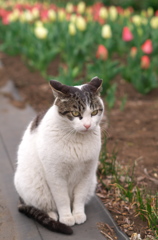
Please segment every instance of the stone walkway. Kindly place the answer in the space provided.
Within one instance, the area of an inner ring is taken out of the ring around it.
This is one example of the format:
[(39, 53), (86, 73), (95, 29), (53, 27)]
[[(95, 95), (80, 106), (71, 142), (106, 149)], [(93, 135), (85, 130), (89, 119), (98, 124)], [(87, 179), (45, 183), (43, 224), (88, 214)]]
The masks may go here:
[(84, 224), (75, 226), (73, 227), (74, 235), (68, 236), (48, 231), (37, 223), (21, 214), (17, 210), (18, 196), (14, 189), (13, 180), (14, 172), (16, 165), (16, 154), (17, 148), (24, 131), (26, 127), (30, 121), (36, 114), (34, 110), (29, 106), (24, 109), (20, 109), (15, 107), (10, 103), (9, 98), (5, 97), (6, 93), (12, 94), (15, 100), (20, 100), (20, 97), (17, 91), (14, 87), (11, 81), (9, 81), (6, 86), (0, 89), (0, 240), (50, 240), (54, 239), (59, 240), (97, 240), (105, 240), (106, 238), (101, 234), (97, 228), (97, 223), (102, 221), (110, 225), (108, 226), (114, 227), (116, 233), (119, 240), (125, 240), (129, 239), (119, 230), (108, 211), (104, 207), (98, 198), (95, 196), (86, 208), (88, 219)]

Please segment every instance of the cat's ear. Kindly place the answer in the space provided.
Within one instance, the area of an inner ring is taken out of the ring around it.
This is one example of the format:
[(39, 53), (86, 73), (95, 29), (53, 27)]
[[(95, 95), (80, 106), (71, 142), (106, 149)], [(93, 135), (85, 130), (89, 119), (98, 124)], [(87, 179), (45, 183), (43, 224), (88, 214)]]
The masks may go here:
[(58, 97), (64, 97), (68, 96), (70, 91), (70, 87), (60, 83), (61, 82), (59, 82), (55, 80), (50, 80), (50, 82), (49, 82), (53, 92), (55, 98)]
[(99, 94), (102, 88), (102, 80), (100, 79), (96, 76), (97, 77), (92, 78), (90, 82), (89, 83), (90, 85), (94, 87), (97, 94)]

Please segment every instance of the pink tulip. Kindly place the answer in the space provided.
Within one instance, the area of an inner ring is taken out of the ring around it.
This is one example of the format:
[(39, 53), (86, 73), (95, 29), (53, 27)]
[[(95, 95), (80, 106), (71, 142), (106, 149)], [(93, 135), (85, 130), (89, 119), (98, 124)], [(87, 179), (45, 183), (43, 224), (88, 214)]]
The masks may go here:
[(108, 58), (108, 52), (107, 48), (103, 45), (99, 45), (96, 53), (96, 58), (100, 59), (105, 60)]
[(133, 35), (129, 28), (128, 27), (124, 27), (123, 30), (122, 35), (122, 39), (125, 41), (131, 41), (133, 39)]
[(147, 54), (151, 54), (153, 50), (152, 42), (149, 38), (148, 41), (147, 39), (141, 47), (142, 51)]
[(145, 55), (141, 57), (141, 68), (144, 69), (148, 69), (150, 66), (150, 58), (147, 56)]

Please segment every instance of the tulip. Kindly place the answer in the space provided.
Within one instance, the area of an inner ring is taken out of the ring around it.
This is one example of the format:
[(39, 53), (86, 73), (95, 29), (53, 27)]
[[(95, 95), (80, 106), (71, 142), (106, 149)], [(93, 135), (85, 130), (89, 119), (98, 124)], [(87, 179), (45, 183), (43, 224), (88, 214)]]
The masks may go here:
[(158, 16), (155, 16), (151, 18), (150, 23), (151, 27), (154, 29), (158, 29)]
[(108, 16), (108, 12), (106, 8), (105, 7), (101, 7), (100, 11), (99, 12), (99, 16), (104, 19), (106, 19)]
[(44, 26), (38, 26), (40, 27), (36, 27), (34, 31), (35, 34), (37, 38), (41, 39), (45, 39), (47, 37), (48, 31)]
[(147, 39), (141, 47), (142, 51), (147, 54), (151, 54), (153, 50), (152, 42), (149, 38), (148, 41)]
[(103, 45), (99, 45), (96, 53), (96, 58), (100, 59), (105, 60), (108, 58), (108, 52), (107, 48)]
[(80, 16), (76, 18), (76, 25), (77, 27), (80, 31), (84, 31), (86, 28), (86, 20), (81, 16)]
[(102, 33), (101, 34), (103, 38), (107, 39), (112, 37), (112, 33), (110, 25), (106, 24), (102, 27)]
[(9, 15), (9, 22), (13, 22), (18, 20), (20, 16), (20, 11), (17, 9), (16, 9), (10, 14)]
[(68, 27), (69, 33), (70, 35), (74, 36), (76, 33), (76, 29), (75, 24), (71, 22)]
[(53, 22), (56, 20), (57, 16), (56, 17), (56, 12), (52, 9), (51, 8), (48, 12), (48, 18)]
[(68, 13), (72, 13), (74, 9), (74, 7), (72, 3), (68, 2), (66, 6), (66, 10)]
[(66, 17), (66, 15), (64, 9), (60, 9), (58, 12), (58, 17), (59, 21), (64, 21)]
[(42, 21), (39, 20), (35, 22), (35, 26), (38, 27), (43, 27), (43, 25)]
[(140, 26), (142, 22), (142, 20), (140, 16), (139, 15), (135, 15), (132, 17), (132, 21), (136, 26)]
[(71, 14), (70, 18), (70, 22), (75, 23), (77, 18), (77, 15), (75, 14)]
[(124, 27), (123, 30), (122, 34), (122, 38), (124, 41), (128, 41), (127, 42), (132, 40), (133, 39), (133, 35), (129, 28), (128, 27)]
[(152, 7), (149, 7), (147, 10), (147, 15), (150, 17), (154, 15), (154, 11)]
[(134, 46), (133, 46), (130, 51), (130, 55), (133, 59), (136, 55), (137, 53), (137, 48)]
[(32, 13), (28, 10), (25, 12), (25, 21), (28, 22), (32, 22), (34, 18), (33, 17)]
[(39, 16), (40, 15), (39, 10), (38, 8), (33, 8), (32, 10), (32, 14), (35, 19), (37, 19)]
[(141, 57), (141, 68), (144, 69), (148, 69), (150, 66), (150, 60), (148, 56), (145, 55)]
[(86, 6), (85, 2), (82, 1), (78, 3), (77, 8), (77, 12), (81, 14), (83, 14), (85, 12)]
[(115, 21), (118, 15), (118, 13), (116, 7), (112, 6), (109, 8), (109, 16), (112, 21)]

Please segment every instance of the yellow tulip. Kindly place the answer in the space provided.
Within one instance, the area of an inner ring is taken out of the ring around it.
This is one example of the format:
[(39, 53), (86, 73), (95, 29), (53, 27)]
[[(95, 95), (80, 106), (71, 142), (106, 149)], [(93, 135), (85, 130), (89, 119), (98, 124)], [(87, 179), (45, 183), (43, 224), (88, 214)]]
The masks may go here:
[(78, 3), (77, 8), (78, 13), (83, 14), (84, 13), (86, 9), (86, 5), (84, 1), (82, 1)]
[(108, 16), (108, 12), (106, 8), (105, 7), (101, 7), (100, 11), (99, 12), (99, 16), (104, 19), (106, 19)]
[(35, 26), (38, 27), (43, 27), (43, 25), (42, 21), (39, 20), (35, 22)]
[(66, 17), (65, 11), (61, 9), (61, 10), (58, 11), (58, 17), (59, 21), (64, 21)]
[(117, 19), (118, 13), (116, 7), (112, 6), (109, 8), (109, 16), (112, 21), (115, 21)]
[(149, 17), (153, 16), (154, 15), (154, 11), (152, 7), (150, 7), (147, 9), (147, 13)]
[(142, 22), (142, 20), (140, 16), (139, 15), (135, 15), (132, 17), (132, 21), (136, 26), (140, 26)]
[(32, 14), (29, 10), (28, 10), (24, 12), (24, 17), (26, 22), (32, 22), (34, 18)]
[(84, 31), (86, 28), (86, 24), (87, 26), (86, 21), (82, 16), (78, 16), (76, 20), (76, 24), (77, 28), (81, 31)]
[(77, 18), (77, 15), (75, 14), (71, 14), (70, 18), (70, 22), (75, 23)]
[(48, 31), (45, 27), (41, 26), (40, 27), (36, 27), (34, 31), (36, 37), (40, 39), (45, 39), (47, 37)]
[(75, 24), (71, 22), (68, 27), (69, 33), (70, 35), (74, 36), (76, 33), (76, 29)]
[(56, 19), (57, 18), (56, 13), (54, 10), (50, 9), (48, 12), (48, 18), (52, 21), (54, 22)]
[(104, 25), (103, 25), (101, 34), (103, 38), (108, 39), (106, 38), (111, 38), (112, 37), (112, 33), (110, 25), (106, 24)]
[(9, 16), (9, 22), (13, 22), (18, 20), (20, 16), (20, 11), (17, 9), (15, 9)]
[(32, 10), (32, 14), (34, 18), (38, 18), (39, 16), (39, 10), (37, 8), (33, 8)]
[(151, 18), (150, 23), (151, 27), (154, 29), (158, 29), (158, 16), (155, 16)]
[(68, 2), (66, 6), (66, 10), (68, 13), (72, 13), (74, 9), (74, 7), (72, 3)]
[(129, 17), (131, 14), (130, 9), (128, 8), (126, 9), (125, 9), (123, 14), (124, 14), (125, 17)]

